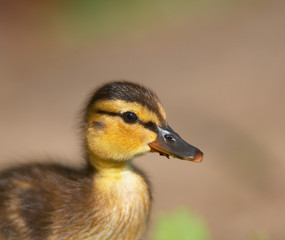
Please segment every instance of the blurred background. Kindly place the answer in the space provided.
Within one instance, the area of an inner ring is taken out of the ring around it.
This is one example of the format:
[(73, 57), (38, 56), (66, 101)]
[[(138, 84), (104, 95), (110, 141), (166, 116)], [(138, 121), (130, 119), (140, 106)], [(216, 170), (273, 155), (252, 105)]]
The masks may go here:
[(160, 224), (163, 220), (177, 217), (181, 224), (187, 216), (182, 215), (188, 211), (202, 226), (209, 236), (194, 239), (234, 240), (249, 239), (285, 239), (285, 154), (284, 150), (285, 138), (285, 1), (267, 0), (177, 0), (133, 1), (129, 0), (105, 1), (94, 0), (68, 1), (0, 0), (0, 11), (0, 150), (1, 168), (36, 159), (41, 162), (49, 156), (56, 161), (78, 165), (82, 163), (79, 132), (80, 112), (88, 94), (99, 85), (111, 80), (126, 79), (141, 83), (153, 89), (159, 96), (166, 110), (170, 126), (192, 144), (204, 151), (204, 161), (200, 164), (161, 157), (157, 154), (149, 154), (134, 161), (148, 173), (153, 185), (154, 202), (150, 228), (146, 240), (165, 240), (158, 233), (162, 226), (174, 227), (172, 223)]

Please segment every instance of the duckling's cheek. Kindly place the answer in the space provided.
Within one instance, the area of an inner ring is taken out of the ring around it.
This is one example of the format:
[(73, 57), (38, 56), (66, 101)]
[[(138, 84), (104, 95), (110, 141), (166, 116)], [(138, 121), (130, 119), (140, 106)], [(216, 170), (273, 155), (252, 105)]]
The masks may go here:
[(135, 155), (142, 154), (150, 151), (149, 145), (148, 144), (156, 139), (156, 133), (153, 132), (139, 124), (133, 124), (135, 125), (131, 125), (126, 129), (124, 129), (125, 132), (124, 137), (125, 138), (121, 140), (125, 143), (121, 146), (127, 151), (132, 152), (134, 156)]
[(120, 161), (125, 160), (129, 160), (135, 156), (151, 151), (148, 144), (156, 139), (156, 134), (139, 124), (129, 124), (127, 125), (119, 119), (120, 120), (105, 123), (105, 127), (101, 129), (88, 129), (87, 140), (87, 145), (94, 155), (102, 159), (111, 159)]
[(127, 125), (120, 121), (116, 127), (115, 125), (113, 129), (109, 132), (114, 134), (104, 134), (105, 142), (109, 143), (110, 148), (114, 150), (119, 158), (127, 160), (133, 158), (134, 156), (142, 154), (150, 151), (148, 143), (152, 141), (156, 138), (156, 134), (150, 131), (139, 124), (129, 124)]

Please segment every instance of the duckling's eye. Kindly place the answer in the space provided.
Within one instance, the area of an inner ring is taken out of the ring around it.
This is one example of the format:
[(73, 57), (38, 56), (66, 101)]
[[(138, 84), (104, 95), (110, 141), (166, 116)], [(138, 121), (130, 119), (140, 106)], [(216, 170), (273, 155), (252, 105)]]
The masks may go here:
[(122, 114), (122, 119), (127, 123), (134, 123), (138, 121), (138, 118), (136, 114), (132, 112), (126, 112)]

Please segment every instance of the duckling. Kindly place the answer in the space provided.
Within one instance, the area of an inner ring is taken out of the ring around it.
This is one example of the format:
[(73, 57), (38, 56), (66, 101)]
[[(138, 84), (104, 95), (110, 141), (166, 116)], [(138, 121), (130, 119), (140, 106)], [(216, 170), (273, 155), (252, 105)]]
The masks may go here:
[(198, 162), (202, 160), (203, 153), (198, 149), (190, 145), (169, 127), (166, 120), (166, 115), (158, 98), (155, 93), (141, 85), (125, 81), (118, 81), (104, 84), (94, 92), (88, 102), (85, 110), (83, 122), (83, 136), (86, 164), (80, 169), (53, 164), (32, 164), (11, 168), (0, 173), (0, 240), (89, 240), (93, 239), (104, 240), (140, 240), (146, 230), (151, 208), (151, 192), (149, 183), (144, 174), (132, 164), (132, 159), (149, 152), (157, 152), (167, 157), (172, 156), (176, 158)]

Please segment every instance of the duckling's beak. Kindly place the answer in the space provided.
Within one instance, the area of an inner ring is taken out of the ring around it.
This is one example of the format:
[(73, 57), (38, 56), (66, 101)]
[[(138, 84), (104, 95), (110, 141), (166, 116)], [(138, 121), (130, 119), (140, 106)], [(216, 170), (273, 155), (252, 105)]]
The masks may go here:
[(150, 147), (152, 152), (157, 152), (167, 157), (172, 156), (180, 159), (192, 161), (197, 162), (201, 162), (203, 157), (203, 153), (197, 148), (191, 145), (186, 142), (172, 129), (168, 126), (163, 128), (158, 126), (157, 131), (158, 135), (156, 140), (149, 144)]

